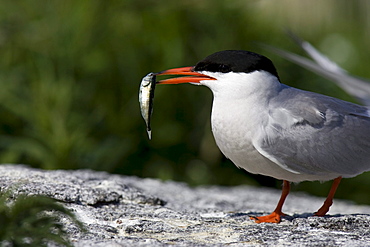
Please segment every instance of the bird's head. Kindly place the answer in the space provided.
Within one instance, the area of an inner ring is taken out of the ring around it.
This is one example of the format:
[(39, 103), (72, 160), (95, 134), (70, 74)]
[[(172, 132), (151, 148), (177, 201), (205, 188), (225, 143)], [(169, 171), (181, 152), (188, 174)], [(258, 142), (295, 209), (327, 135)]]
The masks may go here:
[[(180, 75), (182, 76), (159, 81), (158, 84), (171, 84), (190, 83), (200, 85), (204, 85), (210, 88), (215, 93), (220, 91), (225, 92), (238, 92), (239, 90), (248, 91), (254, 88), (264, 87), (264, 80), (265, 82), (267, 77), (280, 81), (276, 70), (271, 60), (264, 56), (252, 52), (240, 50), (225, 50), (213, 54), (198, 62), (195, 66), (170, 69), (155, 74), (158, 75)], [(270, 85), (265, 85), (267, 88)]]

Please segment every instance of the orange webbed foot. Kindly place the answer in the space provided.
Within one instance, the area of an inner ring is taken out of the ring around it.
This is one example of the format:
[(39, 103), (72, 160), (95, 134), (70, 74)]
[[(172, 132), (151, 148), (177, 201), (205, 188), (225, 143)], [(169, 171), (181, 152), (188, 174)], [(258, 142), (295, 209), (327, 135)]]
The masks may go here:
[(271, 214), (264, 216), (257, 217), (251, 216), (250, 219), (255, 220), (256, 223), (279, 223), (281, 220), (281, 216), (285, 216), (285, 214), (283, 213), (272, 212)]

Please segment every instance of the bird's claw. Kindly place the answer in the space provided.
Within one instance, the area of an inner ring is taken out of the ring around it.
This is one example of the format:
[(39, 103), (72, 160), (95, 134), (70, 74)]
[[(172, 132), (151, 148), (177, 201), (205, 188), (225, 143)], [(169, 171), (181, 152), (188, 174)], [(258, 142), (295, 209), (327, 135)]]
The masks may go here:
[(271, 214), (264, 216), (254, 217), (256, 216), (252, 216), (249, 218), (253, 220), (257, 223), (277, 223), (281, 222), (281, 216), (285, 216), (285, 214), (283, 213), (272, 212)]

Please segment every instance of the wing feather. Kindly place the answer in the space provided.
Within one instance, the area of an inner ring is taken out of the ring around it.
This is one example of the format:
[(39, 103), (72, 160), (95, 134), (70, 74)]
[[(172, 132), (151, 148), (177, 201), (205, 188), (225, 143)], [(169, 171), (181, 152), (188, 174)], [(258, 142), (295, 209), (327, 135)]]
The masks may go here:
[(327, 96), (288, 87), (285, 87), (278, 96), (272, 99), (270, 103), (268, 124), (262, 127), (253, 144), (260, 153), (276, 163), (283, 168), (302, 174), (320, 175), (336, 173), (346, 177), (351, 177), (370, 169), (370, 119), (367, 108)]

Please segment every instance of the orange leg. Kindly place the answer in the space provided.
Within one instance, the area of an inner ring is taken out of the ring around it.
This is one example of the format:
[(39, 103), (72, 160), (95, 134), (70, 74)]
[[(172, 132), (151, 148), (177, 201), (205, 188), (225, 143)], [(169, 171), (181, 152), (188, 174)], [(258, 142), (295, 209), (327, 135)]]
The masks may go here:
[(342, 178), (343, 177), (339, 177), (335, 179), (334, 180), (332, 186), (328, 195), (321, 208), (315, 213), (313, 214), (316, 216), (324, 216), (329, 210), (329, 209), (333, 202), (333, 198), (337, 189)]
[(281, 216), (282, 216), (286, 215), (282, 212), (282, 208), (286, 198), (288, 195), (290, 191), (290, 182), (284, 180), (283, 183), (282, 193), (279, 201), (274, 211), (269, 215), (257, 217), (249, 217), (254, 220), (255, 220), (256, 223), (264, 223), (262, 222), (271, 223), (279, 223), (281, 220)]

